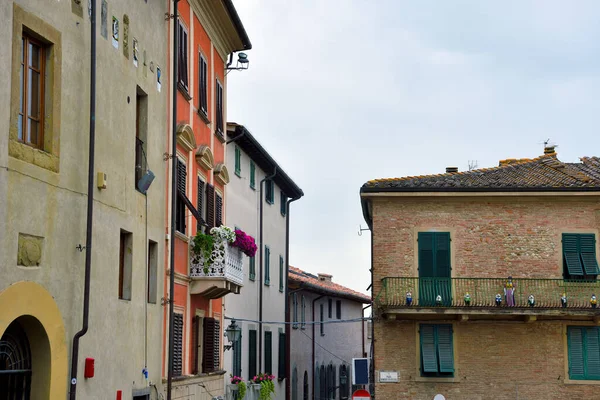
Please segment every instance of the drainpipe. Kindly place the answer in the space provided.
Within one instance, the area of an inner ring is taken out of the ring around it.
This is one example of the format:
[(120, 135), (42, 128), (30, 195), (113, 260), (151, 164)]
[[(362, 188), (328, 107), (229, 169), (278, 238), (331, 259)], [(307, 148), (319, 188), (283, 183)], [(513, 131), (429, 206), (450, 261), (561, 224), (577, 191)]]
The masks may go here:
[(364, 333), (365, 329), (364, 325), (365, 321), (364, 316), (364, 311), (368, 308), (372, 306), (372, 304), (371, 304), (362, 308), (362, 331), (361, 329), (362, 337), (362, 355), (364, 358), (365, 354), (365, 335)]
[[(371, 323), (371, 352), (370, 357), (371, 359), (369, 375), (370, 375), (370, 382), (374, 385), (375, 358), (375, 340), (374, 331), (375, 323)], [(371, 275), (371, 305), (373, 304), (374, 298), (373, 279), (374, 281), (373, 270), (374, 266), (373, 261), (374, 260), (373, 251), (374, 236), (373, 223), (371, 229), (371, 270), (370, 268)]]
[(286, 377), (288, 378), (285, 385), (286, 393), (286, 400), (290, 400), (291, 392), (291, 330), (290, 323), (289, 298), (290, 294), (297, 292), (297, 290), (290, 292), (288, 287), (289, 275), (289, 235), (290, 213), (290, 203), (299, 200), (301, 196), (292, 199), (288, 199), (286, 206), (286, 245), (285, 252), (286, 256), (285, 273), (285, 327), (286, 341), (285, 345), (286, 365)]
[(93, 210), (94, 178), (95, 142), (95, 118), (96, 74), (96, 1), (91, 1), (91, 33), (90, 82), (90, 108), (89, 131), (89, 150), (88, 173), (87, 211), (86, 234), (86, 247), (84, 289), (83, 316), (82, 329), (75, 334), (73, 338), (71, 362), (71, 375), (70, 400), (76, 400), (77, 373), (78, 365), (79, 339), (88, 332), (90, 292), (92, 242)]
[(168, 298), (169, 310), (169, 322), (168, 331), (169, 335), (168, 348), (168, 365), (167, 388), (167, 400), (172, 400), (172, 390), (173, 365), (174, 351), (174, 285), (175, 277), (174, 252), (176, 211), (175, 207), (177, 195), (177, 185), (175, 184), (177, 177), (177, 160), (176, 151), (177, 137), (176, 133), (177, 129), (177, 102), (178, 64), (177, 56), (178, 40), (177, 26), (178, 18), (178, 0), (174, 0), (173, 23), (173, 45), (171, 52), (173, 59), (173, 69), (172, 74), (173, 78), (172, 85), (172, 111), (171, 176), (171, 210), (170, 233), (170, 256), (169, 265), (170, 269), (169, 280), (169, 294)]
[[(260, 182), (260, 197), (259, 201), (260, 207), (259, 220), (259, 233), (260, 259), (259, 262), (260, 276), (259, 287), (260, 287), (259, 294), (259, 336), (258, 340), (259, 344), (259, 359), (258, 366), (260, 372), (262, 369), (262, 330), (263, 308), (263, 237), (263, 215), (264, 201), (263, 197), (265, 181), (273, 179), (277, 173), (277, 166), (275, 166), (273, 174), (264, 178)], [(272, 370), (268, 372), (272, 374)]]
[(315, 349), (315, 344), (316, 340), (315, 333), (315, 302), (324, 297), (326, 297), (322, 295), (312, 300), (312, 372), (312, 398), (316, 400), (315, 393), (315, 364), (316, 360)]

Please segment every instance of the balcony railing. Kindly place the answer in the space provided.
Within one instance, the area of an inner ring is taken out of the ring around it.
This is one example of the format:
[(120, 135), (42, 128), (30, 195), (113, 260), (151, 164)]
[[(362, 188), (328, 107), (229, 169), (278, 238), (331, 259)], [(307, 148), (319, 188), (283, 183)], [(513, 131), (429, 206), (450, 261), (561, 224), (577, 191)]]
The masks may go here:
[(237, 247), (233, 247), (229, 245), (225, 245), (222, 250), (214, 250), (211, 255), (211, 261), (210, 265), (206, 266), (207, 263), (203, 256), (192, 254), (190, 260), (190, 277), (195, 278), (222, 278), (242, 287), (244, 278), (243, 269), (242, 253)]
[[(386, 308), (431, 307), (498, 308), (525, 308), (548, 309), (555, 308), (578, 309), (593, 309), (591, 297), (600, 295), (600, 281), (586, 280), (540, 279), (512, 279), (513, 290), (505, 292), (507, 278), (426, 278), (404, 277), (388, 277), (382, 279), (383, 286), (375, 301), (379, 307)], [(496, 302), (499, 294), (500, 303)], [(413, 300), (406, 300), (409, 296)]]
[(237, 385), (228, 384), (226, 388), (226, 400), (259, 400), (260, 396), (260, 391), (261, 385), (257, 384), (248, 384), (247, 382), (247, 386), (246, 393), (242, 399), (239, 395), (239, 390)]

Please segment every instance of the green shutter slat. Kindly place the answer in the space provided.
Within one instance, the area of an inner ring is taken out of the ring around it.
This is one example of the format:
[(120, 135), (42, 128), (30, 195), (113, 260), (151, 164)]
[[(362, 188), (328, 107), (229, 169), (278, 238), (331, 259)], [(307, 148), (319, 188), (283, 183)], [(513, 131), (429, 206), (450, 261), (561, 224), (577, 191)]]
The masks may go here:
[(265, 264), (264, 268), (265, 272), (264, 283), (268, 285), (269, 283), (270, 285), (270, 249), (267, 247), (265, 247)]
[(249, 330), (249, 355), (248, 360), (249, 358), (248, 373), (248, 379), (250, 380), (256, 375), (257, 367), (257, 349), (256, 351), (257, 345), (257, 330)]
[(451, 277), (450, 252), (450, 234), (446, 232), (441, 232), (439, 233), (435, 233), (434, 237), (435, 251), (435, 269), (434, 267), (436, 277)]
[(233, 374), (236, 376), (241, 376), (242, 372), (242, 341), (242, 336), (240, 333), (240, 337), (238, 341), (234, 343), (233, 347), (234, 353), (234, 358), (233, 363), (234, 365), (233, 370)]
[(280, 256), (279, 261), (279, 288), (280, 292), (283, 292), (284, 288), (284, 261), (282, 256)]
[(586, 367), (586, 379), (600, 380), (600, 349), (599, 330), (596, 326), (591, 328), (587, 328), (585, 333)]
[(255, 165), (253, 161), (251, 161), (250, 164), (250, 187), (254, 189), (255, 187)]
[(264, 343), (265, 347), (264, 352), (265, 361), (264, 359), (265, 371), (265, 373), (271, 374), (273, 373), (272, 368), (272, 334), (269, 330), (265, 332)]
[(439, 372), (444, 373), (454, 373), (453, 350), (453, 338), (452, 325), (437, 325), (438, 358), (439, 360)]
[(249, 279), (251, 280), (255, 280), (255, 257), (250, 257), (249, 260)]
[(435, 328), (433, 325), (420, 325), (420, 343), (421, 351), (422, 371), (425, 373), (438, 373), (438, 362), (436, 349)]
[(584, 328), (576, 327), (568, 327), (568, 340), (569, 374), (570, 379), (585, 379), (584, 357), (583, 342), (583, 332)]
[(434, 237), (433, 233), (418, 232), (418, 255), (419, 277), (434, 277)]
[(573, 234), (562, 234), (562, 240), (564, 260), (566, 265), (569, 275), (583, 275), (583, 268), (580, 257), (580, 246), (579, 235)]
[(583, 234), (579, 235), (580, 241), (580, 252), (582, 264), (586, 274), (589, 275), (599, 275), (599, 270), (598, 265), (596, 257), (596, 244), (595, 235), (591, 234)]
[(278, 374), (277, 378), (282, 379), (286, 377), (286, 373), (285, 368), (286, 364), (285, 351), (285, 333), (280, 332), (279, 335), (279, 341), (278, 368)]

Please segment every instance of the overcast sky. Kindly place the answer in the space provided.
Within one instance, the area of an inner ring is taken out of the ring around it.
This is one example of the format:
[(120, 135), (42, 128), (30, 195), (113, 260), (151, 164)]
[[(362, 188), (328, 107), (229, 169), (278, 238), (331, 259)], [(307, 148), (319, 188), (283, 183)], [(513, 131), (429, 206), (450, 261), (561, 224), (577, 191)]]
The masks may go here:
[(305, 197), (292, 205), (290, 264), (313, 273), (332, 273), (334, 281), (364, 293), (370, 282), (370, 232), (357, 236), (358, 226), (366, 227), (360, 207), (359, 188), (369, 179), (444, 172), (446, 166), (458, 166), (461, 171), (467, 169), (469, 160), (477, 160), (479, 167), (495, 167), (500, 159), (540, 156), (546, 138), (559, 145), (557, 154), (562, 161), (576, 162), (580, 156), (600, 155), (599, 121), (600, 117), (600, 1), (502, 1), (299, 0), (234, 0), (254, 48), (249, 52), (250, 70), (228, 74), (228, 120), (244, 124), (304, 191)]

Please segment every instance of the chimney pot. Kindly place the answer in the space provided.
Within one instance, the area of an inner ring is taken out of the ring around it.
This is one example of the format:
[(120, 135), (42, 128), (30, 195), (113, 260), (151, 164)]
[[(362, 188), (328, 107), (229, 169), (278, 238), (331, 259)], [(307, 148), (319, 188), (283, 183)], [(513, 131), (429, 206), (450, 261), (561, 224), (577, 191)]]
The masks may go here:
[(557, 146), (553, 145), (546, 145), (544, 148), (544, 154), (547, 155), (554, 155), (556, 154), (555, 147)]
[(454, 173), (458, 172), (458, 167), (446, 167), (446, 173)]
[(319, 281), (323, 281), (330, 282), (332, 281), (332, 275), (323, 273), (317, 273)]

